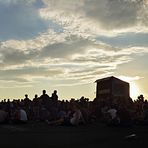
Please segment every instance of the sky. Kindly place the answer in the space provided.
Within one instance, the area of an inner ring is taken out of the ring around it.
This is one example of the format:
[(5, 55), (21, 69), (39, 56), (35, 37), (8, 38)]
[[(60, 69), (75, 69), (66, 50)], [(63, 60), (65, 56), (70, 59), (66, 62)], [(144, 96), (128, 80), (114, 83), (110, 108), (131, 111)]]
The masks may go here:
[(91, 100), (95, 99), (96, 85), (95, 80), (110, 76), (115, 76), (130, 83), (130, 94), (132, 99), (136, 99), (138, 95), (143, 94), (146, 100), (148, 97), (148, 71), (147, 67), (148, 51), (148, 0), (0, 0), (0, 98), (20, 99), (24, 98), (24, 94), (28, 94), (31, 100), (35, 94), (41, 95), (44, 88), (49, 95), (56, 89), (60, 99), (80, 98), (82, 95)]

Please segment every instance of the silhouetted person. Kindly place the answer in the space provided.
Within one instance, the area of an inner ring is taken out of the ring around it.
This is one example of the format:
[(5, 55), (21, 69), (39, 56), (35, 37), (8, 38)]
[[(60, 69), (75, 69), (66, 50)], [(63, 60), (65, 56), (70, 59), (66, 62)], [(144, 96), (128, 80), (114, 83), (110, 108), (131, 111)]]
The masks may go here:
[(46, 94), (46, 90), (43, 90), (43, 93), (40, 97), (40, 98), (42, 105), (46, 107), (47, 108), (49, 108), (51, 98), (50, 100), (50, 97)]
[(39, 98), (37, 94), (35, 94), (35, 97), (33, 99), (33, 104), (35, 104), (35, 105), (39, 102)]
[(0, 104), (0, 123), (5, 123), (7, 121), (8, 113), (7, 112), (3, 110), (2, 106)]
[(37, 94), (35, 94), (35, 97), (33, 99), (32, 105), (33, 103), (32, 108), (33, 108), (32, 110), (33, 114), (32, 112), (33, 116), (32, 114), (32, 119), (36, 121), (39, 121), (40, 117), (40, 106), (41, 108), (40, 100)]
[(29, 99), (28, 94), (25, 94), (24, 102), (27, 107), (29, 105), (31, 100)]
[(144, 121), (147, 123), (148, 123), (148, 101), (146, 100), (145, 100), (142, 108), (143, 110)]
[(38, 99), (38, 95), (36, 93), (35, 96), (33, 100), (36, 99), (34, 100)]
[(80, 107), (76, 104), (71, 104), (70, 108), (71, 108), (67, 114), (65, 113), (67, 112), (62, 112), (62, 113), (57, 120), (54, 120), (46, 123), (50, 124), (48, 125), (71, 125), (76, 126), (80, 124), (81, 123), (83, 123), (84, 125), (85, 121), (81, 112)]
[(51, 101), (51, 105), (50, 110), (52, 119), (55, 120), (57, 118), (58, 110), (58, 99), (57, 90), (54, 90), (53, 94), (52, 92)]
[(53, 102), (57, 102), (58, 100), (57, 90), (54, 90), (53, 94), (52, 92), (52, 97), (51, 98)]

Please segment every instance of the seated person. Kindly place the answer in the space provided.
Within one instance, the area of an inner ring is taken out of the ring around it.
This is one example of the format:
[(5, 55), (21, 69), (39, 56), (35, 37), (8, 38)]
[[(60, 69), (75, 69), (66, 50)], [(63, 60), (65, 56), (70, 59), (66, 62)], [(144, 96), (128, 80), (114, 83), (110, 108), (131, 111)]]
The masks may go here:
[(14, 122), (17, 123), (26, 123), (28, 121), (27, 114), (25, 110), (19, 107), (18, 107), (15, 112), (14, 115)]
[(85, 123), (84, 119), (80, 110), (78, 107), (78, 106), (75, 105), (73, 106), (71, 111), (69, 111), (67, 115), (63, 114), (62, 115), (60, 118), (54, 121), (51, 121), (47, 123), (50, 125), (74, 125), (75, 126), (80, 124), (81, 123)]
[(107, 112), (109, 116), (108, 117), (108, 125), (118, 125), (120, 123), (120, 119), (117, 114), (117, 110), (114, 108), (110, 108)]
[(0, 108), (0, 123), (5, 123), (7, 121), (8, 117), (8, 113)]
[(81, 123), (79, 122), (84, 123), (85, 122), (80, 109), (76, 106), (74, 104), (73, 111), (74, 111), (73, 115), (70, 119), (70, 123), (73, 125), (78, 125)]

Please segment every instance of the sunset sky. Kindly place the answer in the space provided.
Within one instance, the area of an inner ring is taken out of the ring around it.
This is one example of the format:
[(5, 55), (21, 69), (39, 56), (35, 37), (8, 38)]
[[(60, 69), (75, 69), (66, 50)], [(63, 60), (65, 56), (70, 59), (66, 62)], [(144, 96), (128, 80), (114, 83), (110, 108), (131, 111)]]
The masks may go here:
[(62, 99), (78, 98), (84, 96), (92, 100), (95, 96), (95, 80), (98, 79), (110, 76), (115, 76), (130, 83), (131, 89), (131, 96), (134, 100), (138, 95), (143, 94), (145, 98), (148, 98), (148, 0), (0, 0), (0, 99), (9, 98), (24, 98), (24, 94), (28, 94), (31, 100), (35, 94), (41, 95), (43, 89), (46, 89), (49, 96), (50, 96), (54, 89), (58, 90), (59, 98)]

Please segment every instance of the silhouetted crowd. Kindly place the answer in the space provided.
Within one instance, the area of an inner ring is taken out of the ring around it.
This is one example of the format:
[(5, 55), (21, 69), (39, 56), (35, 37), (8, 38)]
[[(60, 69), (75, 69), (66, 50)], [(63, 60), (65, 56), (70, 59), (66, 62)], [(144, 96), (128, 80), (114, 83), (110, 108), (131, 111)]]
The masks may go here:
[(0, 123), (7, 124), (20, 124), (32, 122), (36, 123), (37, 122), (44, 122), (50, 125), (74, 125), (72, 126), (80, 125), (91, 124), (89, 123), (100, 122), (108, 125), (119, 126), (131, 126), (137, 124), (148, 124), (148, 102), (144, 99), (143, 95), (138, 96), (137, 100), (132, 101), (128, 104), (118, 102), (118, 104), (107, 104), (105, 103), (100, 106), (96, 100), (91, 101), (83, 96), (79, 99), (75, 99), (65, 100), (59, 100), (58, 95), (55, 89), (51, 96), (49, 96), (44, 89), (42, 95), (38, 97), (37, 93), (34, 98), (30, 99), (27, 94), (26, 94), (24, 99), (11, 101), (5, 99), (0, 102)]

